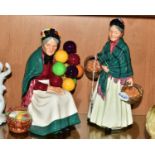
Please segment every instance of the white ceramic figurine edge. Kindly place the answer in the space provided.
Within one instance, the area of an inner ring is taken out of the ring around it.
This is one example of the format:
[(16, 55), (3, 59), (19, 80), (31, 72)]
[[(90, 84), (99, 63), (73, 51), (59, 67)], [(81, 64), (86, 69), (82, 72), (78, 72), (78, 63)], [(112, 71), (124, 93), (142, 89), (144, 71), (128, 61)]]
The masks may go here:
[(1, 124), (6, 122), (6, 117), (4, 113), (3, 115), (3, 112), (5, 108), (5, 104), (4, 95), (3, 97), (4, 92), (6, 89), (6, 88), (3, 83), (6, 78), (11, 72), (11, 66), (7, 63), (5, 63), (6, 70), (4, 72), (3, 69), (3, 65), (0, 61), (0, 126)]

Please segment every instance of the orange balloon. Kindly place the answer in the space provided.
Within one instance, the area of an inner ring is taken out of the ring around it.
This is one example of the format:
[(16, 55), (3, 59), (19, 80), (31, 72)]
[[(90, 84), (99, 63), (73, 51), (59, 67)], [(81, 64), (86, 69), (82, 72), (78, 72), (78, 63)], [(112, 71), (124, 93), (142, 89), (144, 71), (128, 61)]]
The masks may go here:
[(81, 78), (82, 77), (84, 73), (84, 69), (81, 65), (77, 65), (76, 68), (78, 69), (78, 73), (77, 78)]
[(73, 79), (69, 78), (65, 78), (63, 81), (62, 88), (68, 91), (70, 91), (74, 90), (75, 86), (75, 83)]
[(54, 56), (54, 57), (56, 60), (56, 61), (64, 63), (68, 60), (68, 53), (67, 52), (63, 50), (60, 50), (56, 52)]

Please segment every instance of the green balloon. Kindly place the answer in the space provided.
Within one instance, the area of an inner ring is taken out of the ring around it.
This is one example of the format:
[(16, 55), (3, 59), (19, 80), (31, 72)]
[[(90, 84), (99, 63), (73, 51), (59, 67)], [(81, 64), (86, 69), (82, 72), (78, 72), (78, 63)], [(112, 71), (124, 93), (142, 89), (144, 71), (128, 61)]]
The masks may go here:
[(75, 83), (76, 85), (77, 83), (77, 79), (75, 77), (73, 80)]
[(66, 71), (66, 67), (63, 63), (59, 62), (56, 62), (52, 67), (52, 71), (55, 75), (60, 76), (62, 76)]

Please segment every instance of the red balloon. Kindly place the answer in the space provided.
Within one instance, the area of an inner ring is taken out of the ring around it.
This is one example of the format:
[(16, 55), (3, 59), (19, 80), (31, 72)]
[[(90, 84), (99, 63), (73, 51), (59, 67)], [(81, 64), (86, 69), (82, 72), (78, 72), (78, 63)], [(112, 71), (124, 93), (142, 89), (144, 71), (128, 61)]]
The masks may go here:
[(53, 75), (50, 79), (50, 85), (53, 86), (58, 87), (62, 87), (62, 83), (63, 81), (61, 77), (57, 76), (55, 76)]
[(80, 58), (78, 54), (72, 53), (68, 55), (70, 56), (69, 57), (67, 63), (69, 63), (71, 65), (76, 65), (80, 64)]

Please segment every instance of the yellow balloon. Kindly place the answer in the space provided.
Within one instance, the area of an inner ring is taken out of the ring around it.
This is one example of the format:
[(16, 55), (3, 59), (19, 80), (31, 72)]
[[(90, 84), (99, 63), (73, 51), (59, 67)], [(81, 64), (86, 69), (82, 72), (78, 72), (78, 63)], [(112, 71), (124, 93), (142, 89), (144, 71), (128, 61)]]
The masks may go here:
[(56, 52), (54, 57), (56, 61), (58, 61), (64, 63), (68, 60), (68, 56), (67, 52), (63, 50), (60, 50)]
[(63, 81), (62, 88), (68, 91), (70, 91), (74, 90), (75, 86), (75, 83), (73, 79), (69, 78), (65, 78)]

